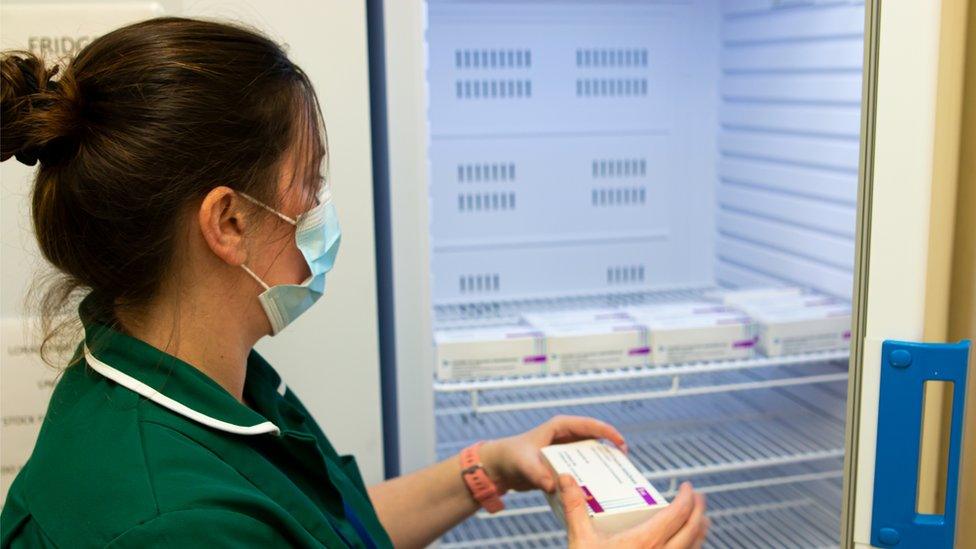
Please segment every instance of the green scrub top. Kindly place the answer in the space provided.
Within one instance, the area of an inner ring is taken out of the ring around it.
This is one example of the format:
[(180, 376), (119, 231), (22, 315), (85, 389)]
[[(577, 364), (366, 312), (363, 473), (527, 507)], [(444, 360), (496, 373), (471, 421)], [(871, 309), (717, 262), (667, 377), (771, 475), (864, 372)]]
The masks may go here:
[(299, 400), (264, 359), (252, 351), (248, 359), (244, 396), (246, 406), (198, 369), (141, 341), (114, 330), (104, 320), (94, 318), (88, 298), (79, 307), (86, 339), (54, 390), (33, 454), (12, 484), (0, 518), (0, 548), (41, 547), (181, 547), (393, 547), (371, 504), (353, 456), (338, 454)]

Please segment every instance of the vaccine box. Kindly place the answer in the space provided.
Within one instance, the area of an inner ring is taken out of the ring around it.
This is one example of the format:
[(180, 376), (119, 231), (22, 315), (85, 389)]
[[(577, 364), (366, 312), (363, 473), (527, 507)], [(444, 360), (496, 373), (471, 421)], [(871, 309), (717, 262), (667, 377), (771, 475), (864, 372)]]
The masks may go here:
[(629, 320), (621, 320), (613, 322), (597, 322), (540, 327), (545, 336), (546, 355), (552, 372), (570, 372), (600, 369), (615, 369), (647, 365), (650, 351), (646, 328)]
[(547, 373), (549, 369), (545, 355), (543, 334), (534, 328), (516, 325), (488, 327), (439, 330), (434, 336), (438, 380), (518, 376)]
[(632, 306), (625, 309), (630, 316), (635, 318), (662, 317), (670, 317), (686, 315), (693, 315), (728, 312), (733, 311), (732, 307), (719, 303), (699, 300), (697, 301), (687, 301), (669, 302)]
[(523, 322), (538, 328), (558, 326), (595, 324), (604, 323), (625, 322), (631, 319), (625, 310), (619, 309), (601, 308), (603, 309), (589, 309), (562, 311), (527, 313), (522, 315)]
[(744, 301), (737, 306), (747, 313), (754, 311), (762, 311), (817, 307), (835, 305), (847, 305), (848, 303), (835, 297), (814, 293), (809, 293), (805, 294), (792, 296), (784, 296), (776, 298), (766, 298)]
[(805, 292), (802, 288), (794, 286), (783, 286), (781, 287), (766, 287), (750, 288), (731, 290), (719, 290), (706, 294), (706, 297), (724, 304), (734, 306), (741, 305), (745, 303), (803, 296)]
[(851, 313), (850, 306), (846, 304), (783, 307), (753, 307), (750, 311), (750, 315), (757, 323), (759, 348), (767, 356), (777, 356), (845, 348), (849, 346), (851, 334)]
[[(615, 448), (595, 440), (588, 440), (573, 443), (554, 445), (542, 448), (541, 452), (551, 468), (558, 474), (569, 474), (574, 477), (586, 496), (587, 510), (595, 529), (605, 534), (613, 534), (626, 530), (647, 520), (669, 504), (622, 452)], [(560, 520), (564, 520), (560, 496), (556, 494), (546, 494), (551, 507)]]
[(756, 329), (752, 319), (741, 312), (734, 310), (726, 310), (719, 312), (710, 312), (692, 313), (673, 316), (635, 316), (636, 320), (647, 327), (651, 364), (660, 365), (679, 363), (741, 359), (754, 356), (757, 339)]

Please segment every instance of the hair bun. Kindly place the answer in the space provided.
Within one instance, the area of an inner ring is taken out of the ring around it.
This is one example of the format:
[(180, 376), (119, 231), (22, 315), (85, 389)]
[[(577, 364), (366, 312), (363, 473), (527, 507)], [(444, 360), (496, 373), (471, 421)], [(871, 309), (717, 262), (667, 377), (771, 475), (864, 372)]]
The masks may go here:
[(3, 52), (0, 61), (0, 75), (2, 79), (0, 98), (2, 105), (2, 130), (0, 134), (0, 161), (5, 161), (12, 156), (23, 163), (33, 167), (39, 159), (43, 165), (54, 165), (64, 159), (70, 141), (69, 137), (77, 126), (76, 110), (71, 105), (71, 98), (64, 93), (62, 81), (53, 79), (59, 72), (58, 65), (48, 69), (43, 60), (29, 51)]

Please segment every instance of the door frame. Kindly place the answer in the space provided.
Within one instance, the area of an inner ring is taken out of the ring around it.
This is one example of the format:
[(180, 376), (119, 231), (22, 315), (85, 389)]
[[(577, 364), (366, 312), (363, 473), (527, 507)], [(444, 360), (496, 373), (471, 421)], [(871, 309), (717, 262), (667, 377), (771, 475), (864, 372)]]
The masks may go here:
[(862, 127), (853, 310), (852, 351), (848, 395), (845, 467), (840, 544), (845, 547), (870, 547), (870, 540), (881, 355), (881, 344), (886, 338), (921, 342), (924, 328), (932, 179), (933, 170), (942, 0), (916, 2), (865, 1), (865, 36), (862, 108)]

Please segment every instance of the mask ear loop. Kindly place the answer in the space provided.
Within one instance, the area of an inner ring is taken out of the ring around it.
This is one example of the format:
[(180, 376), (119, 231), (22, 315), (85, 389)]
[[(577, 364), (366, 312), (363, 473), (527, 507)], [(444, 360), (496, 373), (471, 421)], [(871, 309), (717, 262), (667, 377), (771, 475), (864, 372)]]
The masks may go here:
[(270, 287), (250, 269), (245, 265), (241, 263), (241, 268), (243, 269), (266, 291), (270, 289)]
[(258, 206), (277, 216), (288, 223), (294, 226), (297, 225), (297, 221), (286, 215), (281, 213), (260, 201), (252, 197), (245, 193), (238, 191), (240, 195), (249, 201)]

